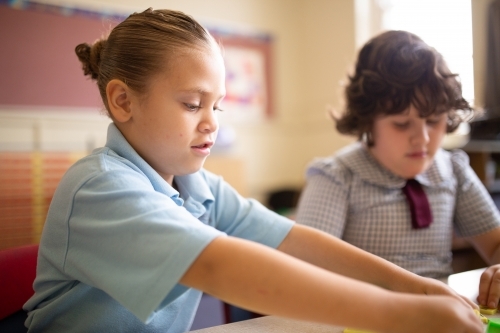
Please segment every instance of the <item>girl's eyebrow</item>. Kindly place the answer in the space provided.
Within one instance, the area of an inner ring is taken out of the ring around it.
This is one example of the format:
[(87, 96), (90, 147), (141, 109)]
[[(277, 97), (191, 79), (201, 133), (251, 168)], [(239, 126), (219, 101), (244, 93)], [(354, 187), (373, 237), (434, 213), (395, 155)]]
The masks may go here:
[(398, 118), (402, 118), (406, 119), (410, 117), (408, 115), (398, 114), (393, 114), (395, 115), (390, 115), (387, 117)]
[[(190, 89), (182, 90), (183, 93), (193, 93), (198, 94), (203, 96), (212, 94), (210, 92), (202, 88), (194, 88)], [(225, 93), (220, 95), (216, 97), (218, 97), (218, 99), (225, 97)]]

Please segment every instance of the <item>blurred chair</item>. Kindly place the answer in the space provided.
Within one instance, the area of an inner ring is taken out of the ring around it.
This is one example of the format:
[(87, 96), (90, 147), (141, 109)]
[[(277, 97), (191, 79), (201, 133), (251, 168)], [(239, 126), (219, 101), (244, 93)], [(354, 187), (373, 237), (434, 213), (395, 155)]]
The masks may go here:
[(277, 213), (293, 220), (295, 219), (295, 210), (299, 200), (301, 193), (301, 189), (296, 187), (287, 187), (274, 190), (268, 193), (267, 201), (267, 205), (269, 208)]
[(24, 324), (27, 314), (22, 308), (24, 304), (33, 294), (33, 284), (36, 274), (36, 269), (38, 250), (38, 244), (11, 248), (0, 251), (0, 332), (5, 333), (9, 333), (28, 332)]

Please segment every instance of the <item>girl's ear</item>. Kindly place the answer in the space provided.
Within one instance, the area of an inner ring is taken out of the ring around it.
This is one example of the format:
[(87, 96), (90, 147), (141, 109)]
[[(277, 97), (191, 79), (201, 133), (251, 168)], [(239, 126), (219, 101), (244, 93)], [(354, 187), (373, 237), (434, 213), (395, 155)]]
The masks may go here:
[(131, 109), (131, 102), (132, 95), (130, 89), (122, 80), (114, 79), (109, 81), (106, 87), (106, 91), (107, 99), (109, 110), (112, 115), (114, 120), (121, 123), (127, 122), (131, 118), (132, 114)]

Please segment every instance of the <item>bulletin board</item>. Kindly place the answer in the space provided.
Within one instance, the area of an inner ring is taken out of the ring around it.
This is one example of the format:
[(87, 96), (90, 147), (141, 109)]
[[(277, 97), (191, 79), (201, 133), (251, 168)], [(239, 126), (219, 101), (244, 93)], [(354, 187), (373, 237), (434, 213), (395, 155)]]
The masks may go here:
[(74, 51), (75, 47), (81, 43), (92, 43), (99, 37), (109, 32), (118, 22), (118, 17), (92, 15), (89, 11), (88, 15), (81, 15), (76, 12), (61, 12), (58, 7), (46, 5), (39, 5), (23, 2), (22, 9), (0, 2), (0, 32), (0, 44), (3, 48), (0, 57), (0, 105), (19, 106), (52, 106), (102, 108), (102, 104), (96, 84), (84, 75), (79, 61)]
[(259, 35), (249, 36), (234, 34), (225, 34), (215, 30), (211, 30), (212, 35), (218, 40), (222, 47), (226, 70), (226, 96), (223, 103), (224, 108), (228, 109), (231, 122), (240, 122), (257, 121), (272, 117), (274, 113), (272, 75), (272, 45), (273, 40), (270, 35)]
[[(0, 105), (92, 107), (103, 107), (95, 82), (84, 76), (74, 50), (79, 43), (92, 43), (100, 36), (107, 35), (112, 28), (127, 17), (111, 13), (102, 13), (74, 8), (69, 8), (26, 1), (12, 1), (0, 0), (0, 31), (10, 31), (0, 34), (0, 44), (5, 51), (0, 53)], [(230, 123), (267, 119), (273, 115), (272, 50), (273, 39), (271, 35), (263, 33), (236, 33), (227, 27), (207, 26), (209, 30), (223, 48), (226, 71), (226, 84), (227, 96), (223, 103), (223, 109), (229, 111), (223, 115), (228, 118)]]

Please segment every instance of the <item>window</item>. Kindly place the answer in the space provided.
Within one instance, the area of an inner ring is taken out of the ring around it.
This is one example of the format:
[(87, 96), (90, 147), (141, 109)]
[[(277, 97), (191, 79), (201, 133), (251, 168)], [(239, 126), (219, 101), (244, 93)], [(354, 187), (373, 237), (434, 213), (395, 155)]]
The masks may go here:
[(451, 71), (459, 75), (462, 85), (463, 97), (473, 104), (474, 100), (472, 25), (471, 0), (377, 0), (378, 4), (382, 10), (381, 30), (406, 30), (417, 35), (443, 55)]
[[(355, 19), (356, 43), (358, 50), (370, 38), (386, 30), (406, 30), (417, 35), (443, 55), (451, 71), (458, 74), (462, 84), (462, 95), (474, 106), (473, 44), (472, 39), (472, 15), (471, 0), (354, 0), (356, 20)], [(469, 127), (467, 123), (462, 123), (455, 133), (446, 137), (443, 143), (443, 147), (456, 148), (465, 144), (468, 140)]]

